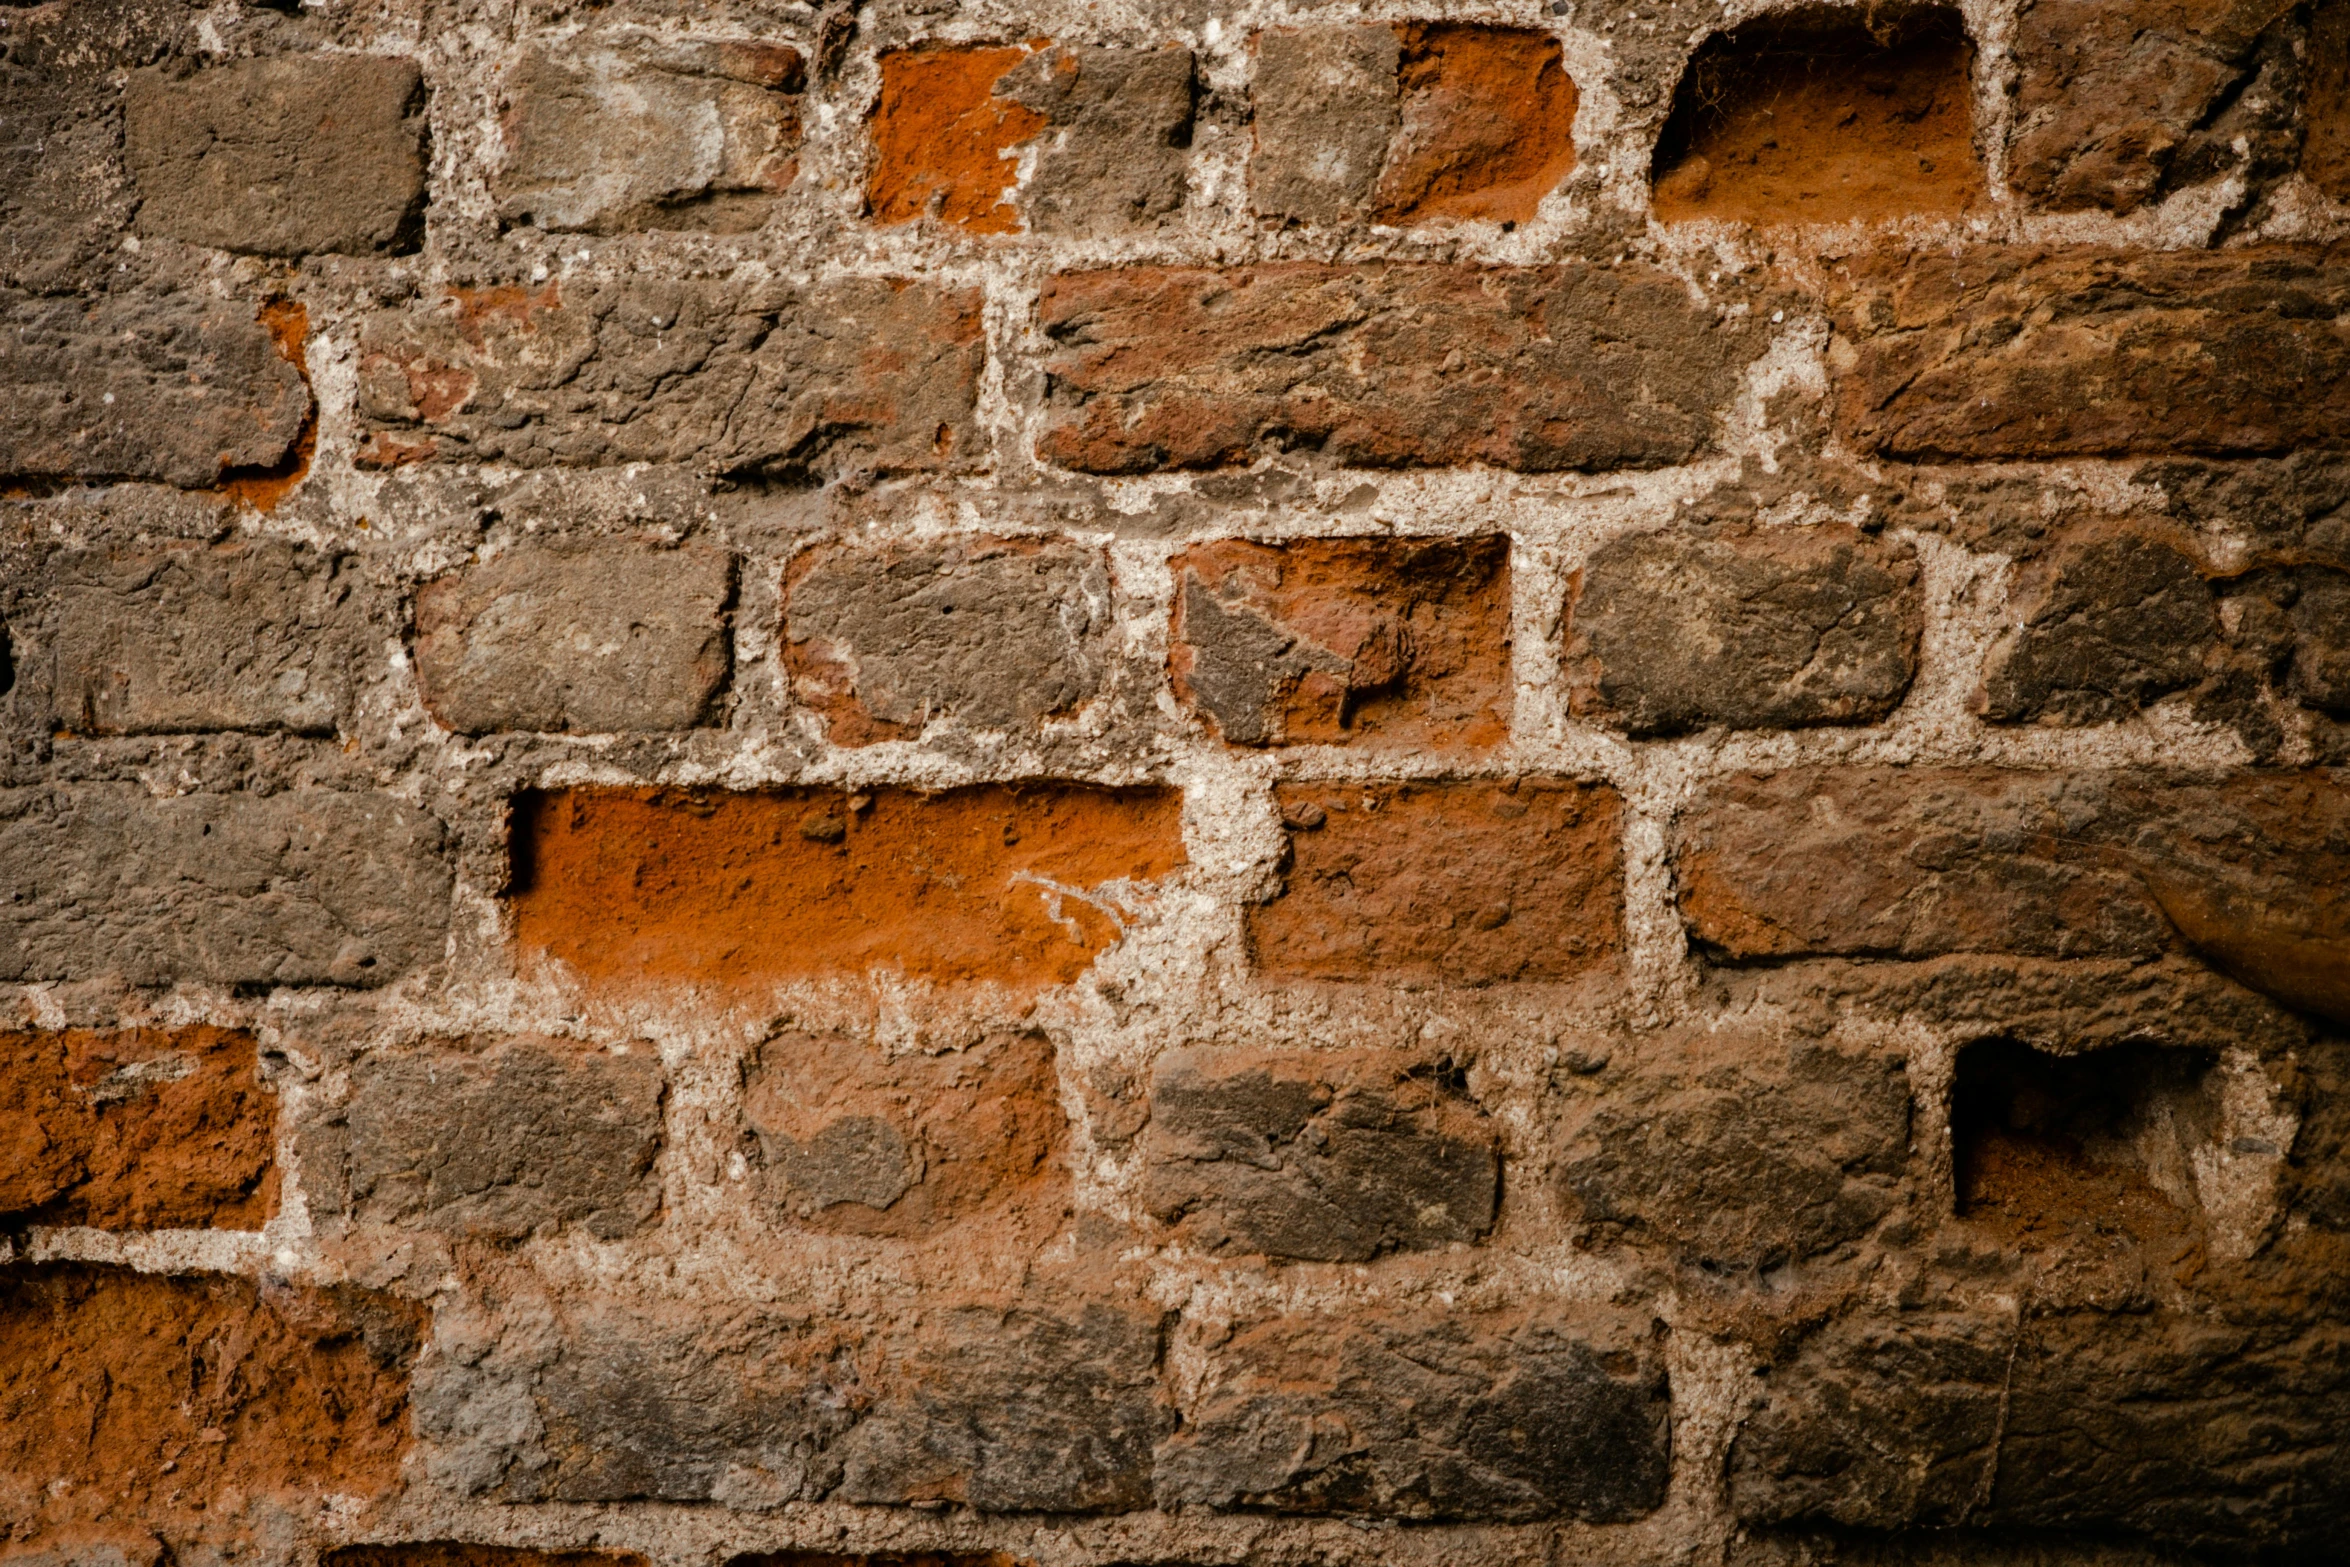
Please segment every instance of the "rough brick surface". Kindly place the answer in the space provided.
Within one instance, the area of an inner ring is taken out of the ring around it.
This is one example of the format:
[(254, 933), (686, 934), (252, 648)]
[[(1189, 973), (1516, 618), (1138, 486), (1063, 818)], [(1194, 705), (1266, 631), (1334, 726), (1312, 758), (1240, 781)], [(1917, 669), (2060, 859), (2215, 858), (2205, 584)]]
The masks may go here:
[(139, 190), (141, 231), (228, 250), (290, 256), (318, 252), (365, 253), (412, 248), (420, 233), (424, 200), (425, 97), (419, 66), (411, 59), (322, 54), (225, 62), (183, 77), (156, 70), (133, 75), (123, 97), (126, 158)]
[(311, 395), (298, 370), (282, 356), (254, 301), (186, 293), (155, 297), (36, 298), (0, 292), (0, 473), (13, 477), (65, 476), (151, 480), (187, 487), (212, 485), (237, 469), (273, 469), (290, 454), (312, 409)]
[(1402, 113), (1397, 79), (1401, 46), (1395, 27), (1368, 23), (1269, 29), (1257, 34), (1251, 91), (1253, 142), (1249, 171), (1251, 206), (1261, 216), (1329, 226), (1367, 218)]
[(880, 1046), (837, 1036), (787, 1032), (764, 1042), (745, 1078), (744, 1121), (765, 1201), (780, 1222), (846, 1234), (920, 1236), (951, 1229), (966, 1235), (977, 1216), (1031, 1209), (1056, 1218), (1066, 1198), (1065, 1123), (1050, 1042), (1035, 1032), (990, 1035), (964, 1050), (893, 1056)]
[(1899, 704), (1914, 678), (1923, 615), (1917, 568), (1911, 551), (1833, 526), (1806, 530), (1772, 528), (1694, 537), (1674, 531), (1628, 535), (1594, 551), (1568, 604), (1570, 700), (1575, 711), (1640, 735), (1672, 734), (1702, 727), (1784, 728), (1881, 720)]
[(2084, 531), (2044, 558), (2018, 582), (2011, 599), (2011, 628), (1987, 655), (1977, 709), (1995, 721), (2031, 720), (2078, 724), (2112, 720), (2199, 680), (2222, 632), (2217, 608), (2193, 549), (2162, 530), (2122, 526)]
[(1478, 749), (1505, 739), (1511, 702), (1508, 539), (1490, 536), (1457, 541), (1303, 540), (1273, 546), (1231, 540), (1191, 548), (1176, 561), (1179, 585), (1170, 664), (1177, 693), (1236, 745), (1324, 743), (1429, 751)]
[(1973, 136), (1972, 46), (1957, 11), (1928, 6), (1862, 22), (1834, 10), (1799, 10), (1760, 17), (1706, 38), (1684, 72), (1652, 159), (1653, 202), (1664, 220), (1716, 219), (1761, 225), (1903, 218), (1912, 214), (1963, 211), (1985, 200), (1985, 180)]
[(366, 597), (349, 560), (268, 539), (215, 546), (192, 544), (65, 552), (46, 563), (50, 597), (51, 719), (62, 728), (106, 735), (243, 730), (332, 733), (347, 711), (362, 649)]
[(600, 1052), (559, 1041), (526, 1038), (373, 1055), (354, 1069), (348, 1107), (348, 1178), (352, 1208), (364, 1222), (443, 1229), (458, 1234), (510, 1238), (574, 1222), (601, 1240), (619, 1239), (653, 1221), (661, 1202), (651, 1169), (661, 1146), (662, 1072), (650, 1047)]
[(1058, 276), (1043, 288), (1040, 323), (1056, 349), (1047, 360), (1049, 416), (1037, 449), (1045, 460), (1089, 473), (1242, 466), (1271, 449), (1307, 447), (1335, 462), (1381, 468), (1477, 463), (1530, 471), (1650, 466), (1688, 459), (1711, 445), (1716, 409), (1760, 344), (1746, 319), (1717, 321), (1677, 282), (1646, 266), (1491, 269), (1293, 264), (1223, 270), (1136, 268)]
[(1045, 1300), (1012, 1306), (977, 1303), (931, 1312), (901, 1335), (882, 1359), (876, 1408), (843, 1442), (842, 1498), (864, 1503), (959, 1503), (984, 1512), (1126, 1512), (1149, 1504), (1153, 1445), (1177, 1423), (1158, 1380), (1164, 1323), (1155, 1309)]
[(1687, 821), (1677, 861), (1683, 911), (1694, 937), (1741, 959), (1816, 953), (1921, 957), (1954, 952), (2001, 952), (2050, 957), (2145, 957), (2181, 937), (2252, 987), (2333, 1017), (2350, 1011), (2336, 965), (2349, 942), (2350, 795), (2326, 774), (2249, 775), (2221, 785), (2110, 774), (1853, 768), (1733, 778), (1713, 788)]
[(1964, 459), (2184, 452), (2242, 455), (2331, 442), (2350, 419), (2350, 317), (2342, 309), (2350, 268), (2337, 250), (2295, 247), (2182, 254), (1990, 247), (1957, 258), (1885, 255), (1853, 263), (1840, 286), (1839, 425), (1850, 440), (1891, 458)]
[(1187, 1413), (1185, 1428), (1159, 1452), (1158, 1481), (1161, 1499), (1222, 1508), (1272, 1508), (1418, 1519), (1521, 1520), (1560, 1516), (1616, 1521), (1639, 1516), (1663, 1502), (1667, 1473), (1666, 1386), (1660, 1366), (1628, 1322), (1604, 1316), (1389, 1312), (1331, 1319), (1279, 1318), (1246, 1327), (1220, 1348), (1209, 1387)]
[(1054, 47), (1022, 59), (996, 83), (995, 96), (1023, 106), (1039, 117), (1033, 170), (1024, 180), (1021, 199), (1030, 229), (1046, 235), (1110, 232), (1151, 223), (1177, 210), (1185, 196), (1196, 84), (1189, 50)]
[(1023, 47), (928, 47), (886, 51), (878, 60), (882, 88), (872, 112), (873, 159), (865, 189), (866, 214), (880, 224), (898, 224), (929, 218), (976, 233), (1013, 233), (1020, 225), (1020, 213), (1007, 196), (1018, 178), (1017, 150), (1044, 129), (1046, 119), (1037, 109), (995, 93), (995, 86), (1031, 52)]
[(728, 610), (734, 587), (733, 559), (723, 550), (694, 544), (670, 549), (629, 541), (517, 545), (471, 567), (424, 584), (416, 597), (414, 655), (422, 700), (442, 724), (463, 733), (528, 730), (598, 733), (684, 729), (706, 722), (729, 673)]
[(30, 788), (0, 792), (0, 864), (15, 895), (0, 914), (0, 974), (17, 981), (118, 977), (132, 984), (168, 984), (184, 978), (228, 984), (380, 985), (440, 956), (449, 913), (451, 869), (442, 857), (444, 825), (430, 814), (386, 795), (298, 791), (270, 796), (200, 793), (160, 799), (129, 785), (85, 785), (73, 790)]
[(1412, 225), (1444, 220), (1481, 220), (1513, 224), (1532, 220), (1541, 202), (1575, 167), (1572, 130), (1579, 94), (1565, 73), (1558, 39), (1538, 31), (1450, 23), (1408, 23), (1399, 26), (1399, 125), (1375, 194), (1374, 216), (1381, 222)]
[(496, 460), (516, 466), (674, 461), (718, 472), (927, 471), (968, 467), (977, 444), (971, 421), (981, 358), (977, 295), (902, 281), (858, 280), (808, 289), (681, 282), (619, 287), (459, 289), (421, 310), (378, 314), (362, 330), (359, 408), (367, 439), (360, 461), (385, 468), (434, 459)]
[(502, 128), (505, 159), (495, 182), (501, 219), (554, 231), (609, 233), (638, 229), (739, 231), (758, 227), (797, 173), (805, 63), (792, 46), (745, 43), (666, 43), (640, 33), (578, 39), (559, 49), (533, 48), (517, 62), (507, 80)]
[(1732, 1449), (1731, 1491), (1740, 1515), (1754, 1523), (1801, 1518), (1878, 1528), (1979, 1519), (1992, 1527), (2105, 1527), (2207, 1551), (2248, 1554), (2340, 1528), (2342, 1463), (2333, 1437), (2350, 1396), (2339, 1325), (2306, 1331), (2161, 1313), (2049, 1312), (2018, 1321), (1920, 1310), (1818, 1336), (1772, 1378), (1773, 1392)]
[(985, 538), (930, 546), (879, 550), (845, 545), (819, 545), (798, 556), (786, 574), (783, 653), (797, 701), (822, 716), (830, 739), (848, 745), (917, 737), (934, 720), (951, 720), (981, 729), (1033, 732), (1044, 721), (1073, 716), (1104, 689), (1109, 667), (1110, 587), (1107, 563), (1099, 552), (1065, 543)]
[(182, 1029), (84, 1030), (0, 1034), (0, 1143), (10, 1150), (8, 1173), (0, 1181), (0, 1209), (14, 1220), (118, 1229), (195, 1228), (258, 1229), (276, 1209), (275, 1100), (259, 1078), (256, 1041), (250, 1035), (206, 1027)]
[(734, 795), (665, 791), (576, 791), (526, 797), (515, 804), (513, 903), (523, 949), (556, 959), (599, 986), (655, 982), (758, 986), (802, 976), (878, 973), (955, 983), (992, 981), (1024, 989), (1072, 980), (1134, 920), (1148, 917), (1154, 883), (1183, 862), (1179, 798), (1164, 789), (975, 786), (932, 796), (893, 787), (851, 795), (817, 788)]
[(1900, 1178), (1910, 1158), (1911, 1094), (1903, 1063), (1753, 1032), (1727, 1030), (1646, 1041), (1619, 1050), (1609, 1064), (1621, 1068), (1568, 1108), (1556, 1137), (1561, 1200), (1585, 1246), (1629, 1240), (1665, 1247), (1700, 1266), (1734, 1272), (1776, 1267), (1858, 1241), (1901, 1204)]
[(1386, 981), (1471, 983), (1568, 977), (1609, 962), (1621, 944), (1620, 800), (1604, 785), (1525, 780), (1506, 784), (1475, 782), (1375, 786), (1284, 784), (1275, 791), (1291, 833), (1281, 893), (1249, 912), (1248, 931), (1255, 962), (1267, 974)]
[(226, 1492), (297, 1500), (320, 1487), (367, 1502), (392, 1490), (407, 1445), (407, 1369), (420, 1343), (420, 1312), (403, 1302), (347, 1286), (318, 1290), (219, 1277), (155, 1278), (114, 1268), (11, 1268), (0, 1282), (0, 1466), (15, 1512), (26, 1527), (106, 1524), (184, 1529)]
[(2334, 201), (2350, 201), (2350, 8), (2334, 3), (2318, 6), (2312, 18), (2301, 173)]
[(1420, 1250), (1479, 1240), (1494, 1220), (1500, 1168), (1492, 1133), (1472, 1102), (1439, 1082), (1441, 1064), (1381, 1053), (1330, 1055), (1199, 1049), (1162, 1056), (1151, 1085), (1146, 1198), (1155, 1214), (1200, 1248), (1309, 1260), (1360, 1262), (1393, 1250)]
[(2274, 0), (2237, 4), (2176, 0), (2134, 12), (2092, 0), (2032, 0), (2020, 13), (2015, 49), (2020, 70), (2009, 153), (2012, 184), (2031, 200), (2057, 210), (2099, 208), (2126, 214), (2177, 189), (2242, 169), (2258, 174), (2289, 164), (2294, 140), (2292, 105), (2300, 85), (2297, 40), (2276, 24), (2291, 8)]

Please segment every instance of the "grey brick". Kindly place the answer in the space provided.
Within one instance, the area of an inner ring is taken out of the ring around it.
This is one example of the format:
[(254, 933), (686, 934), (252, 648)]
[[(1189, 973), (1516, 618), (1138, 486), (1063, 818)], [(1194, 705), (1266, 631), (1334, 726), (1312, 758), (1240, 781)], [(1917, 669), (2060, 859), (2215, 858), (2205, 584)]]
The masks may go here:
[(1367, 216), (1401, 115), (1398, 76), (1400, 42), (1395, 27), (1373, 23), (1268, 30), (1257, 35), (1253, 89), (1254, 145), (1249, 169), (1251, 205), (1259, 215), (1318, 225), (1358, 221)]
[(425, 585), (417, 594), (415, 660), (424, 703), (443, 724), (464, 734), (507, 730), (629, 732), (686, 729), (706, 721), (730, 669), (727, 608), (733, 589), (733, 558), (724, 550), (696, 545), (675, 548), (617, 541), (523, 544)]
[(424, 94), (419, 65), (409, 59), (324, 54), (231, 61), (183, 76), (159, 69), (135, 73), (124, 93), (126, 158), (141, 195), (138, 223), (143, 232), (246, 253), (289, 256), (318, 252), (368, 253), (411, 248), (420, 237), (424, 194)]
[(223, 984), (383, 984), (440, 954), (452, 882), (439, 819), (388, 795), (301, 791), (265, 796), (202, 793), (161, 800), (132, 785), (90, 784), (0, 791), (0, 880), (9, 890), (0, 910), (0, 978), (24, 982), (113, 976), (142, 986), (198, 979)]

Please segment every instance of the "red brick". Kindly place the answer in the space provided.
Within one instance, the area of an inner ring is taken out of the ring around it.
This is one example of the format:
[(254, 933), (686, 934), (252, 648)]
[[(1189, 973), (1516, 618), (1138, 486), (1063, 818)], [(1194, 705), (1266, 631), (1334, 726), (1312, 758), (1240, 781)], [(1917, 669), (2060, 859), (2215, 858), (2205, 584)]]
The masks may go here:
[(162, 1278), (108, 1268), (64, 1266), (0, 1271), (0, 1495), (41, 1494), (37, 1516), (13, 1524), (65, 1526), (113, 1521), (186, 1529), (230, 1490), (315, 1504), (330, 1493), (368, 1500), (391, 1491), (408, 1444), (407, 1373), (421, 1338), (422, 1313), (406, 1303), (350, 1286), (313, 1290), (220, 1276)]
[[(1040, 293), (1040, 325), (1055, 346), (1046, 360), (1047, 418), (1037, 449), (1045, 460), (1084, 472), (1125, 473), (1244, 465), (1271, 451), (1307, 447), (1340, 464), (1392, 468), (1482, 463), (1523, 472), (1657, 466), (1691, 459), (1712, 444), (1716, 418), (1768, 334), (1770, 306), (1749, 296), (1744, 312), (1723, 313), (1693, 300), (1681, 279), (1645, 264), (1503, 268), (1292, 263), (1226, 270), (1147, 267), (1058, 275)], [(1725, 305), (1744, 289), (1726, 280)]]
[(1192, 547), (1173, 563), (1179, 582), (1170, 659), (1176, 692), (1233, 744), (1328, 743), (1426, 752), (1476, 750), (1506, 740), (1511, 705), (1509, 540), (1490, 535), (1465, 540), (1311, 539), (1271, 545), (1232, 540)]
[(203, 1227), (257, 1230), (275, 1211), (278, 1184), (274, 1160), (276, 1100), (259, 1082), (256, 1043), (250, 1035), (205, 1026), (185, 1029), (0, 1033), (0, 1147), (8, 1150), (0, 1178), (0, 1214), (19, 1221), (125, 1229)]
[(1046, 117), (1029, 107), (994, 95), (996, 84), (1033, 51), (1026, 46), (1003, 47), (935, 47), (888, 51), (880, 56), (881, 92), (872, 115), (874, 157), (866, 188), (867, 213), (879, 223), (898, 224), (928, 216), (975, 233), (1009, 233), (1020, 228), (1020, 214), (1007, 198), (1017, 175), (1016, 149), (1045, 129)]
[(517, 935), (526, 955), (556, 958), (598, 986), (647, 981), (747, 986), (824, 976), (888, 973), (952, 983), (991, 981), (1023, 991), (1074, 979), (1141, 914), (1152, 883), (1184, 862), (1177, 791), (1041, 784), (977, 786), (935, 794), (886, 787), (854, 795), (818, 788), (730, 794), (664, 790), (583, 790), (521, 796), (514, 805), (514, 905)]
[(1565, 72), (1559, 40), (1547, 32), (1454, 23), (1415, 23), (1399, 26), (1400, 129), (1379, 186), (1375, 216), (1383, 222), (1409, 226), (1440, 220), (1483, 220), (1511, 224), (1532, 221), (1542, 200), (1571, 173), (1576, 164), (1572, 130), (1579, 95)]
[(2193, 453), (2243, 455), (2334, 443), (2350, 425), (2350, 247), (2278, 246), (2247, 250), (2143, 253), (1986, 246), (1957, 254), (1877, 255), (1854, 263), (1837, 284), (1837, 420), (1853, 444), (1889, 457), (1928, 460)]
[(1286, 821), (1292, 824), (1284, 892), (1248, 913), (1249, 938), (1259, 970), (1273, 975), (1457, 983), (1565, 978), (1609, 962), (1622, 944), (1621, 799), (1607, 785), (1524, 780), (1390, 785), (1287, 784), (1276, 791)]

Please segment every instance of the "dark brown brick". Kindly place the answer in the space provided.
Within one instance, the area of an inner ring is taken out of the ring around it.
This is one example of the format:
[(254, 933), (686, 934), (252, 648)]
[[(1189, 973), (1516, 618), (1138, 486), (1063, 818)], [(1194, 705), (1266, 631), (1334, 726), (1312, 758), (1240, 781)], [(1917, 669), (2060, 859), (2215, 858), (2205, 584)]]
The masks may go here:
[(425, 584), (416, 594), (414, 656), (422, 701), (441, 723), (462, 733), (525, 730), (601, 733), (685, 729), (706, 722), (731, 668), (727, 610), (735, 588), (732, 556), (708, 545), (674, 547), (609, 540), (519, 544), (477, 564)]
[(1848, 440), (1888, 457), (1928, 460), (2193, 453), (2247, 455), (2334, 442), (2350, 423), (2350, 263), (2339, 248), (2280, 246), (2219, 252), (2051, 250), (1990, 246), (1952, 256), (1887, 254), (1852, 263), (1838, 281), (1837, 420)]
[(1560, 1517), (1619, 1522), (1651, 1512), (1663, 1502), (1668, 1476), (1668, 1394), (1660, 1359), (1630, 1315), (1553, 1307), (1537, 1312), (1358, 1310), (1339, 1317), (1295, 1316), (1245, 1324), (1217, 1348), (1182, 1428), (1158, 1453), (1157, 1486), (1160, 1502), (1215, 1508), (1351, 1514), (1418, 1520), (1524, 1521)]
[(1705, 727), (1780, 728), (1873, 722), (1889, 715), (1906, 694), (1916, 671), (1923, 612), (1916, 561), (1909, 549), (1833, 525), (1819, 528), (1768, 527), (1700, 534), (1672, 530), (1623, 536), (1594, 552), (1576, 581), (1567, 610), (1571, 642), (1566, 653), (1571, 711), (1640, 735), (1674, 734)]
[(1494, 1134), (1476, 1105), (1438, 1080), (1443, 1064), (1385, 1052), (1265, 1052), (1213, 1045), (1161, 1056), (1151, 1087), (1144, 1201), (1189, 1246), (1294, 1259), (1361, 1262), (1394, 1250), (1422, 1250), (1480, 1240), (1494, 1221), (1501, 1172)]
[(1048, 719), (1067, 718), (1104, 692), (1109, 673), (1112, 618), (1109, 565), (1100, 550), (1062, 542), (980, 538), (935, 544), (875, 547), (823, 543), (801, 553), (786, 571), (783, 659), (798, 702), (824, 716), (829, 740), (846, 746), (917, 737), (935, 720), (1031, 735)]
[(1384, 468), (1481, 464), (1526, 471), (1659, 466), (1706, 451), (1743, 368), (1762, 349), (1769, 310), (1727, 315), (1693, 301), (1681, 280), (1644, 264), (1513, 269), (1408, 265), (1339, 267), (1297, 263), (1227, 270), (1138, 268), (1059, 275), (1043, 287), (1040, 325), (1055, 347), (1046, 360), (1048, 417), (1037, 448), (1044, 460), (1081, 471), (1113, 474), (1244, 465), (1270, 450), (1309, 447), (1335, 463)]
[(1506, 740), (1513, 693), (1510, 660), (1509, 541), (1503, 536), (1458, 539), (1309, 539), (1269, 545), (1236, 540), (1193, 546), (1174, 561), (1178, 585), (1170, 663), (1176, 692), (1234, 745), (1321, 743), (1424, 752), (1478, 750)]
[(1268, 975), (1468, 984), (1565, 978), (1610, 962), (1622, 943), (1621, 802), (1607, 785), (1524, 780), (1390, 785), (1283, 784), (1276, 791), (1289, 832), (1289, 858), (1281, 894), (1248, 912), (1248, 933), (1257, 967)]
[(178, 1029), (80, 1030), (0, 1033), (0, 1145), (10, 1150), (0, 1182), (0, 1213), (17, 1222), (137, 1229), (210, 1227), (256, 1231), (276, 1211), (275, 1098), (260, 1082), (256, 1042), (249, 1034), (202, 1026)]

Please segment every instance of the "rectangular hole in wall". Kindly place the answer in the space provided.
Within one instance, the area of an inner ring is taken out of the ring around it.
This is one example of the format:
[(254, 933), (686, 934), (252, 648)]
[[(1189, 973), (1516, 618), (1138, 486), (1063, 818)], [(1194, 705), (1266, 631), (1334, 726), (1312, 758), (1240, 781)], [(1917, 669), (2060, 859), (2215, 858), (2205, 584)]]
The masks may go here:
[(1950, 1103), (1958, 1215), (2030, 1238), (2087, 1228), (2124, 1231), (2147, 1238), (2176, 1232), (2199, 1218), (2192, 1153), (2218, 1136), (2219, 1108), (2210, 1081), (2215, 1063), (2208, 1053), (2166, 1046), (2126, 1045), (2074, 1055), (2052, 1054), (2014, 1040), (1976, 1042), (1960, 1053)]

